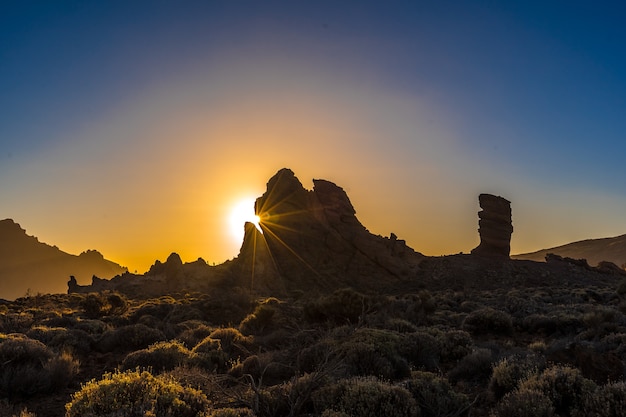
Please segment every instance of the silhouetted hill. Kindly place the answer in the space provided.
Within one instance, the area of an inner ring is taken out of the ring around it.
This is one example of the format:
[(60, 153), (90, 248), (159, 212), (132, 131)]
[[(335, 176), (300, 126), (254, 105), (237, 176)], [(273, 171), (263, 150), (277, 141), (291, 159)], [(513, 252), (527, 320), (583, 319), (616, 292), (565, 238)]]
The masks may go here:
[(68, 277), (73, 274), (79, 281), (88, 282), (94, 274), (106, 278), (110, 278), (125, 271), (126, 268), (105, 259), (98, 251), (90, 250), (84, 252), (77, 256), (62, 251), (58, 248), (38, 241), (36, 237), (27, 235), (25, 230), (11, 219), (0, 220), (0, 298), (11, 299), (22, 296), (29, 290), (33, 293), (66, 293)]
[(622, 235), (616, 237), (596, 239), (589, 239), (575, 242), (553, 248), (545, 249), (530, 253), (514, 255), (513, 258), (540, 261), (544, 261), (547, 254), (552, 253), (563, 257), (567, 257), (575, 259), (586, 259), (590, 265), (596, 265), (602, 261), (608, 261), (620, 266), (626, 264), (626, 235)]

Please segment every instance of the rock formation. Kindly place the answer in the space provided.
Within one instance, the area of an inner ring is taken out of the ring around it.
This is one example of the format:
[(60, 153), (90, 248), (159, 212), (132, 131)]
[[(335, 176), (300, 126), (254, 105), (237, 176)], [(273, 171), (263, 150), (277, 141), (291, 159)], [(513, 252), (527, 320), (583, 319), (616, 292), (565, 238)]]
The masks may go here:
[(510, 253), (510, 242), (513, 229), (511, 218), (511, 209), (510, 202), (502, 197), (489, 194), (479, 194), (479, 203), (482, 210), (478, 213), (479, 219), (479, 232), (481, 241), (478, 247), (472, 250), (472, 254), (487, 256), (504, 257), (508, 258)]
[(276, 295), (287, 294), (293, 291), (325, 291), (351, 286), (364, 290), (375, 290), (414, 279), (418, 265), (425, 257), (409, 247), (393, 233), (386, 237), (371, 234), (356, 218), (354, 208), (344, 190), (330, 181), (315, 179), (313, 190), (306, 190), (290, 169), (281, 169), (268, 182), (266, 191), (255, 203), (255, 210), (260, 219), (261, 233), (251, 222), (244, 225), (245, 234), (238, 258), (217, 266), (208, 266), (203, 261), (183, 264), (177, 254), (172, 254), (165, 263), (157, 261), (147, 274), (140, 276), (127, 273), (105, 282), (94, 276), (91, 286), (81, 286), (72, 281), (68, 282), (71, 292), (115, 290), (131, 295), (147, 296), (184, 291), (210, 292), (219, 288), (231, 289), (237, 286), (258, 294)]
[(247, 227), (240, 255), (236, 260), (241, 272), (238, 276), (250, 278), (252, 287), (262, 290), (282, 291), (294, 289), (334, 289), (346, 286), (356, 286), (373, 289), (410, 278), (424, 257), (409, 247), (392, 232), (389, 237), (378, 236), (370, 233), (355, 216), (356, 212), (344, 190), (330, 181), (313, 179), (313, 190), (306, 190), (290, 169), (282, 169), (269, 180), (266, 192), (255, 202), (255, 210), (260, 219), (261, 233), (251, 226)]

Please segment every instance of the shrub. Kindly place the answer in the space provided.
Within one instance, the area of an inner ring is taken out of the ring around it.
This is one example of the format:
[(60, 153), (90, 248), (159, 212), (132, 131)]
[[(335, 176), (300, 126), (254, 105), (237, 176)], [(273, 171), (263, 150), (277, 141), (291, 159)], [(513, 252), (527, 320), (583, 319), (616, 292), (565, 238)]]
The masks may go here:
[(98, 349), (103, 352), (118, 351), (132, 351), (145, 348), (154, 343), (165, 340), (165, 336), (160, 330), (149, 327), (143, 324), (132, 324), (134, 325), (123, 326), (114, 330), (110, 330), (104, 333), (97, 345)]
[(219, 340), (223, 351), (232, 358), (236, 358), (242, 356), (247, 356), (247, 355), (251, 346), (251, 339), (243, 335), (236, 328), (220, 328), (213, 331), (209, 336), (212, 339)]
[(229, 357), (222, 349), (220, 340), (214, 339), (210, 336), (208, 336), (193, 348), (192, 352), (195, 356), (192, 361), (194, 365), (198, 366), (204, 369), (212, 371), (216, 370), (222, 372), (227, 369)]
[(128, 311), (129, 305), (128, 301), (125, 296), (117, 292), (107, 293), (106, 298), (108, 304), (108, 308), (107, 315), (114, 315), (118, 316), (122, 315)]
[(66, 387), (78, 373), (79, 363), (68, 352), (57, 356), (41, 342), (23, 337), (13, 337), (9, 336), (0, 341), (0, 383), (0, 397), (26, 397), (49, 392)]
[(255, 417), (255, 414), (250, 409), (246, 408), (220, 408), (222, 409), (217, 409), (210, 412), (206, 417)]
[(35, 340), (39, 340), (47, 346), (61, 350), (71, 350), (72, 352), (85, 354), (91, 351), (91, 347), (93, 343), (93, 338), (85, 332), (77, 329), (53, 328), (48, 328), (44, 326), (36, 326), (27, 332), (27, 336)]
[(179, 342), (174, 341), (168, 342), (158, 342), (145, 349), (133, 352), (127, 355), (122, 364), (122, 369), (150, 368), (158, 372), (171, 370), (186, 363), (193, 354), (188, 349)]
[(581, 409), (591, 396), (595, 390), (596, 386), (594, 382), (583, 377), (579, 370), (565, 366), (554, 366), (545, 370), (541, 373), (532, 375), (520, 383), (520, 390), (527, 390), (540, 392), (550, 399), (557, 415), (569, 416)]
[(436, 309), (436, 303), (430, 292), (423, 290), (416, 294), (408, 294), (396, 299), (391, 302), (390, 309), (395, 316), (409, 321), (413, 323), (421, 323), (425, 317), (433, 313)]
[(462, 330), (453, 330), (446, 332), (437, 337), (441, 346), (440, 353), (441, 360), (444, 362), (450, 362), (459, 360), (471, 353), (473, 348), (473, 342), (469, 333)]
[(512, 357), (514, 358), (505, 358), (498, 362), (493, 368), (491, 378), (489, 382), (488, 388), (494, 399), (499, 400), (506, 394), (514, 390), (522, 380), (526, 379), (533, 370), (533, 365), (525, 358)]
[(389, 331), (377, 329), (364, 328), (358, 330), (339, 346), (338, 350), (343, 360), (349, 375), (358, 376), (374, 376), (386, 379), (396, 379), (407, 377), (410, 373), (408, 362), (401, 354), (401, 350), (408, 352), (413, 350), (418, 351), (420, 347), (417, 338), (412, 343), (406, 342), (404, 335)]
[(191, 349), (204, 339), (209, 336), (214, 329), (204, 324), (199, 324), (198, 326), (186, 329), (181, 332), (177, 337), (184, 345)]
[(383, 416), (406, 417), (418, 417), (420, 413), (417, 404), (411, 395), (405, 388), (391, 385), (370, 377), (371, 378), (355, 378), (341, 380), (334, 384), (322, 388), (315, 392), (313, 398), (316, 408), (322, 411), (330, 409), (336, 412), (342, 412), (351, 417), (378, 417)]
[(618, 382), (611, 382), (597, 389), (594, 394), (590, 396), (583, 407), (583, 414), (588, 417), (626, 416), (626, 382), (620, 381)]
[(493, 355), (489, 349), (480, 348), (475, 350), (470, 354), (466, 356), (450, 371), (449, 376), (450, 380), (455, 381), (462, 380), (482, 382), (488, 380), (492, 372)]
[(543, 393), (539, 391), (523, 388), (525, 389), (518, 389), (506, 395), (496, 406), (491, 414), (491, 417), (551, 417), (555, 416), (555, 410), (549, 398)]
[(447, 380), (432, 373), (418, 371), (413, 373), (410, 380), (406, 381), (403, 385), (412, 395), (415, 399), (423, 417), (458, 416), (463, 415), (469, 408), (470, 404), (465, 394), (455, 392), (451, 387)]
[(273, 325), (275, 320), (273, 320), (278, 311), (280, 305), (280, 301), (274, 297), (270, 297), (258, 305), (253, 312), (246, 317), (240, 324), (239, 329), (242, 333), (247, 335), (260, 334), (267, 330), (273, 330), (276, 326)]
[(132, 371), (120, 373), (105, 374), (100, 381), (93, 380), (83, 385), (80, 391), (73, 394), (71, 400), (66, 406), (66, 417), (79, 417), (84, 416), (103, 417), (108, 416), (131, 417), (157, 416), (162, 417), (190, 417), (201, 416), (207, 409), (209, 402), (204, 394), (194, 389), (183, 387), (171, 379), (163, 377), (156, 377), (147, 372)]
[(500, 334), (507, 335), (511, 333), (513, 329), (512, 319), (510, 315), (504, 312), (487, 307), (471, 312), (465, 319), (462, 325), (462, 329), (474, 334)]
[(82, 299), (81, 306), (86, 316), (93, 319), (103, 317), (106, 313), (107, 301), (101, 294), (97, 293), (89, 293)]
[(33, 314), (26, 312), (21, 312), (19, 313), (8, 313), (0, 315), (0, 332), (7, 333), (25, 333), (33, 324), (35, 320), (34, 319)]
[(376, 298), (364, 295), (352, 289), (347, 289), (336, 290), (333, 294), (321, 297), (317, 300), (306, 304), (304, 308), (304, 315), (309, 321), (316, 322), (330, 321), (339, 324), (343, 324), (350, 323), (355, 324), (364, 319), (365, 314), (374, 312), (379, 306), (379, 302)]

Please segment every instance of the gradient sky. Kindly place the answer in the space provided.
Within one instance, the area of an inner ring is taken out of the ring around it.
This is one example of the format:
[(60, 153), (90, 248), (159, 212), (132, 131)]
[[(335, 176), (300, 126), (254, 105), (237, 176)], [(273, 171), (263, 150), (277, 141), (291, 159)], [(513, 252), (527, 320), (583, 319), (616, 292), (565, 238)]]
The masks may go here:
[(209, 1), (4, 1), (0, 2), (0, 218), (12, 218), (41, 240), (74, 254), (93, 247), (109, 258), (141, 273), (176, 250), (186, 262), (199, 258), (218, 263), (237, 255), (240, 244), (229, 231), (229, 212), (243, 200), (261, 195), (270, 176), (283, 167), (290, 167), (308, 189), (314, 177), (332, 181), (346, 189), (362, 223), (375, 234), (395, 233), (416, 250), (429, 255), (467, 252), (478, 244), (478, 193), (485, 192), (501, 195), (512, 201), (514, 229), (512, 253), (526, 252), (587, 238), (626, 234), (626, 5), (622, 2), (534, 1)]

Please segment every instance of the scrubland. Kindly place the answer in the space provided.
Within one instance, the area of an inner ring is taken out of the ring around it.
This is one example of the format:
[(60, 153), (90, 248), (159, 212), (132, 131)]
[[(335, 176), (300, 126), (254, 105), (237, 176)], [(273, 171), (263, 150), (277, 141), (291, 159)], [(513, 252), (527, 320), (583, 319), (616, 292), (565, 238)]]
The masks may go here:
[(626, 281), (614, 287), (571, 287), (514, 288), (488, 291), (470, 290), (417, 291), (411, 294), (364, 294), (349, 288), (326, 294), (295, 292), (284, 298), (260, 297), (238, 287), (209, 294), (179, 293), (152, 299), (130, 299), (119, 293), (36, 295), (0, 304), (0, 416), (190, 416), (233, 417), (312, 416), (335, 417), (392, 416), (402, 417), (469, 416), (519, 417), (552, 416), (626, 416), (626, 384), (624, 380), (624, 360), (626, 353)]

